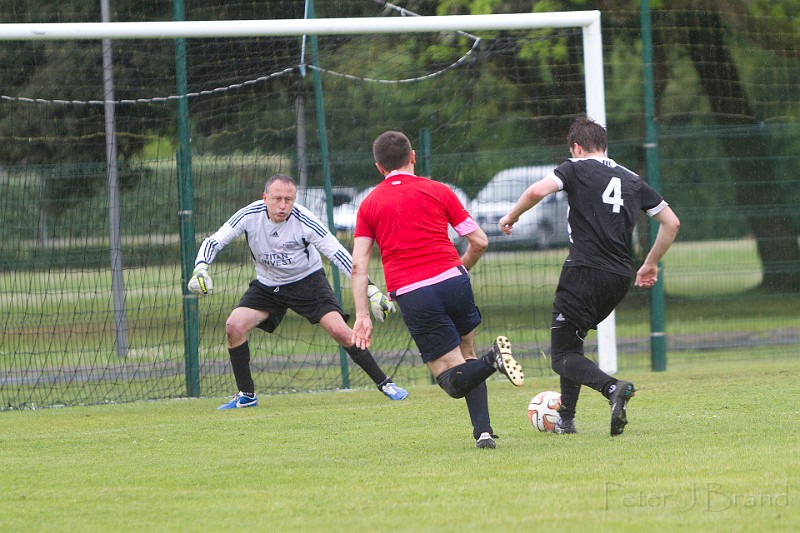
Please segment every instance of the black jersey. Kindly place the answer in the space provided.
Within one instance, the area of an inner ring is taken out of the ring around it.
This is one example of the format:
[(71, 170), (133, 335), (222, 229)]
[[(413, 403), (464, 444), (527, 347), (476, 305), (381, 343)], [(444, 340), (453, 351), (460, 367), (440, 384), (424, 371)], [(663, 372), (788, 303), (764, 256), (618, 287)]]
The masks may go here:
[(556, 168), (551, 176), (567, 194), (569, 207), (570, 250), (564, 266), (587, 266), (625, 275), (631, 275), (633, 266), (632, 233), (640, 211), (645, 211), (651, 218), (667, 205), (663, 198), (638, 175), (608, 158), (591, 157), (583, 159), (570, 159)]

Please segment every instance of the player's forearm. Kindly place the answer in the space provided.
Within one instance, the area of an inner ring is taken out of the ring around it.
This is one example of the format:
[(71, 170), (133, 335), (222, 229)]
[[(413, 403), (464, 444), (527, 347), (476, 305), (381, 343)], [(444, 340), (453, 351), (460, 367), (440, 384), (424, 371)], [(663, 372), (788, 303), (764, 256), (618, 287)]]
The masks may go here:
[(368, 270), (371, 251), (371, 242), (362, 242), (364, 239), (356, 239), (354, 245), (354, 249), (352, 258), (351, 285), (356, 313), (357, 316), (369, 316), (369, 305), (367, 291), (369, 280)]
[(529, 210), (537, 204), (538, 200), (534, 201), (530, 200), (527, 196), (524, 195), (519, 198), (517, 202), (512, 208), (506, 215), (504, 219), (515, 222), (519, 220), (520, 216)]
[(357, 316), (369, 316), (369, 307), (367, 294), (367, 290), (369, 281), (366, 273), (362, 275), (355, 272), (356, 267), (354, 265), (354, 272), (351, 281), (355, 310)]
[(658, 235), (644, 262), (645, 264), (656, 265), (664, 256), (674, 240), (677, 231), (672, 232), (668, 231), (663, 231), (663, 226), (659, 230)]
[(543, 179), (533, 184), (526, 189), (519, 198), (516, 203), (502, 220), (512, 225), (517, 222), (523, 214), (537, 205), (542, 199), (548, 195), (558, 191), (558, 186), (553, 180), (547, 179)]
[(484, 232), (479, 227), (477, 230), (464, 236), (467, 240), (468, 244), (467, 248), (461, 258), (462, 264), (469, 270), (476, 264), (485, 252), (488, 247), (488, 238)]
[(654, 218), (660, 223), (656, 238), (644, 262), (649, 265), (657, 265), (666, 253), (674, 241), (678, 232), (680, 225), (680, 221), (668, 207)]

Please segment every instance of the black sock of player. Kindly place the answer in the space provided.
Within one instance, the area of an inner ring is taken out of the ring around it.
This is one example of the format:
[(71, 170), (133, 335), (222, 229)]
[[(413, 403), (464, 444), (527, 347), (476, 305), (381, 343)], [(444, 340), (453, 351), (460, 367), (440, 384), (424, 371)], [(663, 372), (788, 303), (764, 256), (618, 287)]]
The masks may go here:
[(493, 349), (490, 349), (479, 359), (496, 369), (495, 365), (496, 357), (496, 356)]
[(354, 345), (345, 349), (345, 350), (353, 361), (371, 378), (376, 385), (380, 385), (385, 383), (387, 379), (386, 375), (380, 368), (369, 350), (364, 350)]
[(462, 364), (444, 371), (436, 378), (439, 385), (449, 395), (454, 398), (461, 398), (468, 394), (471, 390), (484, 381), (496, 371), (495, 367), (490, 365), (481, 359), (471, 359)]
[(254, 384), (251, 373), (250, 366), (250, 356), (249, 345), (247, 341), (236, 347), (228, 349), (232, 368), (238, 389), (244, 393), (254, 394)]
[(616, 383), (616, 379), (603, 372), (593, 361), (581, 355), (575, 354), (568, 354), (560, 357), (553, 355), (552, 365), (553, 369), (556, 373), (572, 382), (585, 385), (599, 392), (608, 398), (608, 388), (610, 384)]
[[(563, 326), (551, 328), (552, 359), (551, 364), (553, 370), (568, 382), (567, 388), (569, 392), (570, 383), (587, 386), (596, 390), (608, 398), (608, 385), (617, 382), (614, 378), (602, 371), (595, 362), (584, 356), (584, 341), (585, 335), (574, 326), (570, 324), (564, 324)], [(575, 394), (575, 403), (577, 403), (577, 394)], [(568, 395), (567, 401), (571, 400)], [(564, 401), (562, 392), (562, 402)]]
[(615, 378), (611, 378), (608, 382), (603, 385), (601, 392), (606, 398), (610, 400), (611, 395), (616, 389), (620, 381)]
[(576, 407), (579, 396), (581, 384), (572, 381), (562, 376), (560, 379), (561, 395), (561, 406), (559, 409), (559, 416), (564, 420), (570, 420), (574, 419), (576, 411)]
[(473, 428), (473, 438), (478, 439), (482, 433), (487, 432), (493, 435), (493, 431), (490, 422), (490, 418), (488, 404), (488, 391), (485, 382), (481, 382), (465, 395), (465, 398)]

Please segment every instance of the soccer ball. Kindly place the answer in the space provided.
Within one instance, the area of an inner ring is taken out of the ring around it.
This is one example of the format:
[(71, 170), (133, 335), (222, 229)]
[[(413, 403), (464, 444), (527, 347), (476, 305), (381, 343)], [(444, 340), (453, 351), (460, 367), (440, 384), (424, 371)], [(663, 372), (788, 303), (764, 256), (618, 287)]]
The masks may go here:
[(554, 429), (559, 418), (558, 410), (561, 405), (561, 396), (558, 392), (552, 391), (543, 391), (532, 398), (528, 407), (528, 416), (531, 423), (536, 429), (542, 432), (552, 432)]

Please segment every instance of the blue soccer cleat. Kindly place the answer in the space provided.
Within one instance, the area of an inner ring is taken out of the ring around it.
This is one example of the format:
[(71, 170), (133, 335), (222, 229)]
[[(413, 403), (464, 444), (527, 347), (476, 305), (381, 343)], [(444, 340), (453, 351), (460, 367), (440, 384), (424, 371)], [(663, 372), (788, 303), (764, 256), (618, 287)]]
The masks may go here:
[(387, 381), (387, 382), (383, 384), (378, 386), (379, 390), (387, 397), (392, 400), (401, 400), (405, 399), (408, 395), (407, 391), (397, 386), (391, 381)]
[(258, 400), (255, 393), (244, 393), (240, 391), (240, 392), (233, 396), (231, 400), (217, 408), (219, 410), (223, 410), (241, 408), (254, 407), (258, 405)]

